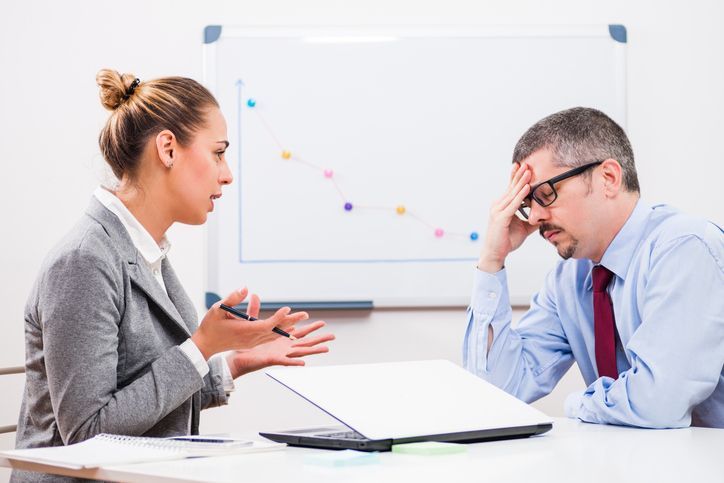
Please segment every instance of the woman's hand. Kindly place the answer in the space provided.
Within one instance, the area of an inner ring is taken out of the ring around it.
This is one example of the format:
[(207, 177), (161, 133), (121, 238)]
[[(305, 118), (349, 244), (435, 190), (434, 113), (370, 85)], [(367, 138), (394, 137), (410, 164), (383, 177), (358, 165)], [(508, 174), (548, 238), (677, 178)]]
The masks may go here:
[[(289, 307), (280, 308), (270, 318), (253, 321), (249, 321), (237, 318), (219, 308), (219, 304), (234, 306), (239, 304), (245, 300), (248, 294), (248, 290), (244, 288), (233, 292), (223, 300), (214, 304), (204, 317), (199, 327), (191, 338), (199, 349), (206, 360), (215, 354), (229, 350), (246, 350), (274, 340), (280, 337), (271, 330), (276, 326), (288, 332), (292, 331), (295, 324), (308, 318), (307, 313), (303, 312), (292, 313)], [(247, 313), (255, 317), (259, 315), (260, 301), (258, 296), (252, 295), (247, 307)]]
[(328, 347), (324, 343), (334, 340), (335, 336), (330, 333), (319, 335), (312, 337), (306, 337), (326, 325), (323, 321), (317, 321), (300, 328), (294, 328), (288, 331), (299, 340), (294, 341), (284, 336), (275, 335), (274, 340), (259, 345), (249, 350), (232, 352), (226, 358), (233, 378), (273, 365), (290, 366), (302, 366), (306, 363), (300, 358), (311, 355), (328, 352)]

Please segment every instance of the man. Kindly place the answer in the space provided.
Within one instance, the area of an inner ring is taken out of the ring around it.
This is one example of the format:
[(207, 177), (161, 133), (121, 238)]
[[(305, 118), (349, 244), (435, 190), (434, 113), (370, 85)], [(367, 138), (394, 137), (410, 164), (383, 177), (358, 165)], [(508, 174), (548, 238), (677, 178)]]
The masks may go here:
[[(544, 118), (529, 129), (515, 146), (510, 186), (505, 194), (492, 205), (486, 237), (476, 272), (463, 357), (467, 369), (528, 403), (549, 393), (575, 360), (588, 387), (584, 392), (569, 395), (565, 403), (566, 415), (583, 421), (657, 428), (695, 426), (724, 427), (724, 237), (720, 227), (703, 219), (684, 215), (665, 205), (651, 206), (641, 200), (632, 149), (624, 131), (601, 111), (576, 107)], [(537, 230), (563, 257), (549, 274), (516, 329), (512, 327), (504, 262), (508, 255)]]

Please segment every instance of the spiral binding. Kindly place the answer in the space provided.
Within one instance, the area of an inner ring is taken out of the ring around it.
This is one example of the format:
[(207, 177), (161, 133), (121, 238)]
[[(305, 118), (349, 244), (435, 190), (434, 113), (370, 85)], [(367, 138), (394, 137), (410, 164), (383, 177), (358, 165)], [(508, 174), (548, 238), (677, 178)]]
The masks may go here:
[(138, 447), (166, 450), (176, 453), (181, 453), (190, 451), (195, 453), (200, 451), (213, 453), (238, 446), (239, 442), (230, 441), (227, 443), (209, 443), (178, 440), (163, 438), (129, 436), (103, 433), (96, 436), (96, 439), (108, 442)]
[(177, 452), (189, 449), (189, 445), (182, 441), (165, 439), (166, 438), (140, 437), (119, 435), (103, 433), (96, 436), (98, 439), (114, 443), (117, 443), (139, 447), (163, 449)]

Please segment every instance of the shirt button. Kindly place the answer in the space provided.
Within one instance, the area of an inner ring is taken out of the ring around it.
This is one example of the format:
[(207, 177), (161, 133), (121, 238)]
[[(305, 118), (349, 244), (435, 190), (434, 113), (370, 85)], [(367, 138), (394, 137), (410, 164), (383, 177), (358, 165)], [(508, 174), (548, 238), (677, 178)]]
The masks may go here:
[(158, 269), (154, 269), (153, 271), (154, 275), (158, 276), (160, 273)]
[(489, 292), (488, 296), (490, 299), (494, 299), (497, 298), (497, 294), (493, 292)]

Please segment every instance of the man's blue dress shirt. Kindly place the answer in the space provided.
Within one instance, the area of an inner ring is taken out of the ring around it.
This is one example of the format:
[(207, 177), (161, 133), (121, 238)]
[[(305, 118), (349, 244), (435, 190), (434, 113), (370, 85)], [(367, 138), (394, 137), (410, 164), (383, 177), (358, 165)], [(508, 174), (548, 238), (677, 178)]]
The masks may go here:
[[(712, 222), (682, 214), (664, 205), (651, 207), (639, 201), (631, 215), (605, 252), (600, 263), (615, 275), (608, 289), (613, 301), (617, 335), (617, 364), (620, 378), (598, 377), (595, 359), (591, 271), (594, 263), (587, 259), (561, 260), (547, 276), (543, 287), (532, 299), (530, 308), (515, 329), (511, 327), (512, 312), (509, 301), (505, 269), (493, 275), (477, 270), (463, 350), (463, 360), (467, 369), (526, 402), (531, 402), (549, 393), (575, 360), (588, 387), (583, 393), (570, 396), (566, 402), (566, 414), (584, 421), (658, 428), (696, 426), (724, 427), (724, 232)], [(486, 357), (489, 324), (494, 331), (493, 344)]]

